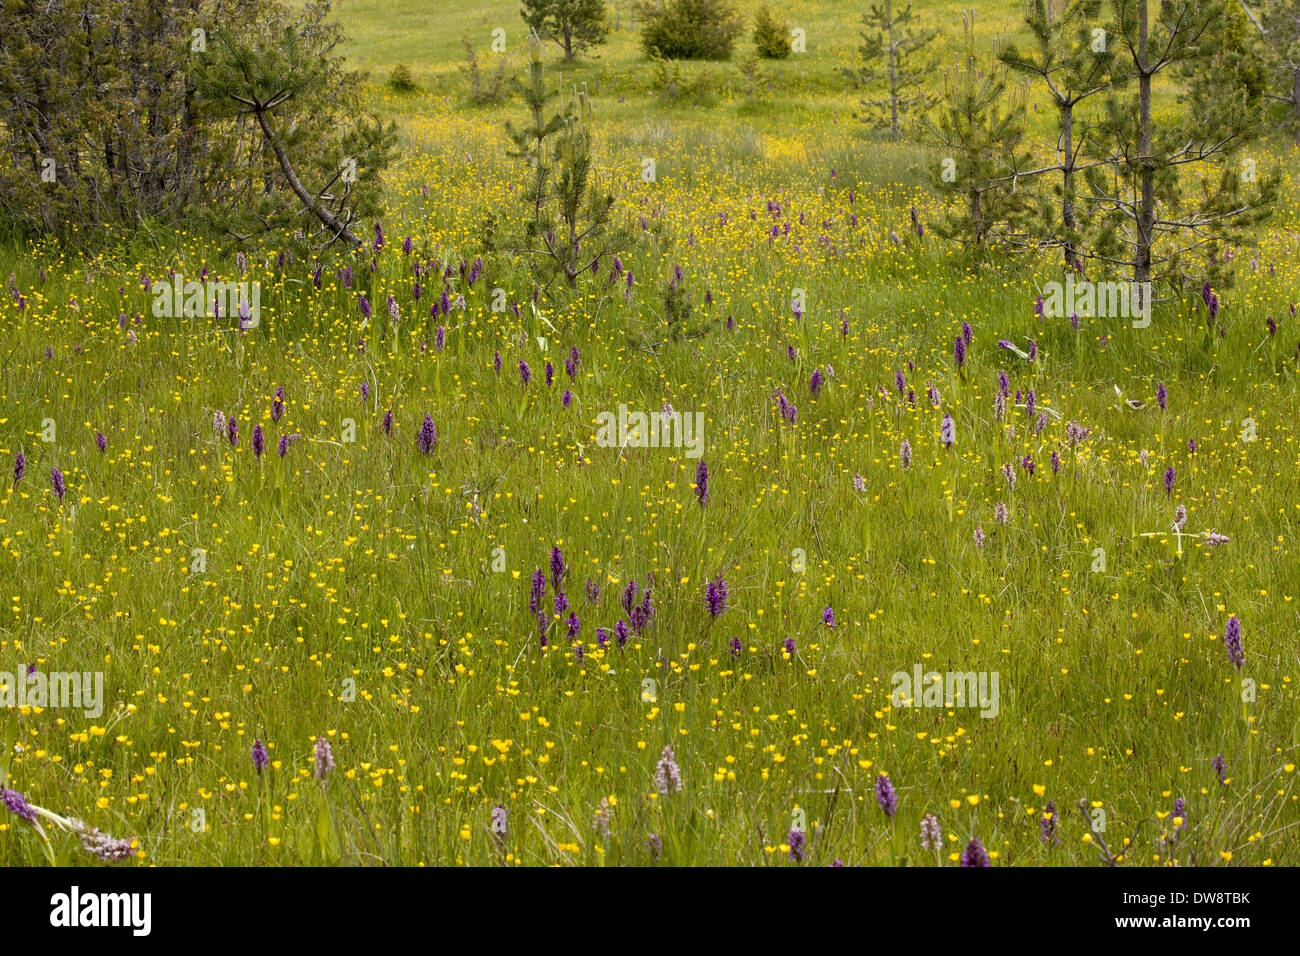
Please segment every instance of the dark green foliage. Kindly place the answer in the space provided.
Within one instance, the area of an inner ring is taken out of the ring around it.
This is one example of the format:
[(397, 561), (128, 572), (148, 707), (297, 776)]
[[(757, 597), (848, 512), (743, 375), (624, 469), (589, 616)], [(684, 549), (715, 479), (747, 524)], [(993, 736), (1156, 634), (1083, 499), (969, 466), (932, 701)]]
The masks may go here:
[(523, 0), (521, 16), (529, 29), (544, 40), (555, 42), (564, 52), (564, 60), (569, 61), (592, 47), (605, 42), (608, 30), (604, 0)]
[(1027, 205), (1026, 191), (1016, 188), (1016, 177), (1029, 170), (1029, 155), (1024, 146), (1026, 132), (1024, 88), (1008, 90), (1006, 67), (998, 63), (979, 65), (974, 53), (973, 15), (965, 14), (966, 52), (960, 64), (944, 73), (943, 95), (927, 128), (940, 157), (932, 170), (935, 186), (952, 199), (947, 215), (934, 228), (944, 238), (963, 240), (980, 253), (991, 246), (1013, 240), (1022, 232)]
[[(1236, 0), (1166, 0), (1153, 18), (1148, 16), (1148, 0), (1113, 0), (1114, 17), (1108, 26), (1109, 41), (1117, 50), (1103, 117), (1091, 131), (1086, 145), (1088, 205), (1102, 225), (1093, 254), (1123, 268), (1135, 282), (1182, 281), (1186, 278), (1225, 285), (1230, 277), (1220, 248), (1246, 240), (1245, 228), (1263, 219), (1274, 197), (1278, 176), (1266, 168), (1262, 155), (1252, 156), (1247, 149), (1260, 134), (1267, 75), (1262, 63), (1250, 51), (1248, 31), (1255, 29)], [(1175, 95), (1182, 109), (1166, 108), (1168, 96), (1152, 81), (1165, 73), (1174, 75), (1187, 92)]]
[[(923, 82), (934, 70), (934, 64), (925, 58), (924, 51), (936, 36), (936, 32), (919, 30), (910, 3), (896, 11), (892, 0), (874, 3), (862, 18), (863, 30), (859, 50), (863, 65), (855, 71), (846, 71), (856, 84), (869, 91), (862, 101), (858, 118), (878, 128), (888, 128), (892, 139), (897, 140), (902, 136), (902, 124), (907, 115), (923, 113), (927, 103)], [(879, 90), (879, 95), (871, 96), (871, 90)]]
[(388, 83), (393, 90), (400, 93), (412, 92), (419, 89), (410, 71), (404, 64), (400, 64), (395, 67), (390, 75)]
[(788, 57), (792, 53), (791, 40), (791, 31), (788, 22), (778, 21), (765, 4), (756, 11), (754, 23), (753, 39), (756, 50), (761, 57), (769, 59), (780, 59)]
[(338, 25), (328, 22), (330, 0), (312, 0), (298, 15), (280, 5), (264, 5), (255, 26), (236, 29), (217, 27), (205, 55), (197, 59), (192, 71), (198, 92), (224, 116), (251, 124), (263, 152), (258, 178), (248, 183), (238, 203), (216, 211), (216, 224), (242, 241), (297, 225), (305, 236), (311, 229), (322, 246), (340, 239), (355, 247), (361, 244), (351, 225), (379, 211), (380, 175), (394, 154), (396, 127), (364, 112), (361, 94), (362, 75), (346, 70), (336, 49), (343, 40)]
[(605, 279), (604, 261), (613, 259), (630, 241), (626, 231), (612, 225), (613, 194), (607, 191), (595, 168), (590, 99), (585, 90), (573, 90), (558, 111), (547, 117), (548, 106), (561, 95), (547, 88), (542, 63), (540, 38), (534, 35), (530, 42), (530, 59), (526, 81), (516, 80), (515, 87), (528, 108), (529, 124), (519, 129), (508, 123), (507, 132), (514, 146), (510, 154), (522, 161), (527, 173), (522, 192), (527, 211), (522, 242), (514, 251), (527, 262), (537, 284), (547, 289), (559, 278), (569, 290), (576, 289), (583, 274)]
[(669, 59), (694, 59), (725, 60), (730, 58), (735, 41), (743, 31), (743, 19), (727, 0), (647, 0), (637, 6), (637, 16), (644, 20), (641, 42), (647, 56)]

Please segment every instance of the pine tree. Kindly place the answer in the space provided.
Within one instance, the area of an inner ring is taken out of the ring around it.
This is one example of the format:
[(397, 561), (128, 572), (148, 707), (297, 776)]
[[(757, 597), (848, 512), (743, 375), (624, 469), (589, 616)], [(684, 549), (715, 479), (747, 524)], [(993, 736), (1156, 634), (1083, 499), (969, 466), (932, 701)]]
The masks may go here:
[(859, 51), (864, 65), (848, 74), (859, 84), (869, 90), (884, 84), (886, 88), (880, 97), (862, 99), (863, 113), (857, 118), (877, 126), (888, 126), (893, 141), (901, 137), (901, 120), (904, 114), (925, 109), (924, 79), (934, 68), (920, 55), (936, 36), (936, 31), (919, 30), (910, 2), (895, 14), (892, 0), (872, 4), (861, 20), (865, 29)]
[(1300, 0), (1266, 0), (1255, 23), (1260, 34), (1266, 63), (1274, 80), (1273, 90), (1268, 98), (1285, 104), (1287, 108), (1286, 122), (1296, 137), (1300, 139)]
[(507, 122), (507, 133), (515, 147), (509, 154), (521, 160), (528, 171), (523, 193), (528, 210), (522, 247), (516, 250), (526, 258), (540, 286), (548, 287), (559, 277), (571, 291), (584, 273), (600, 273), (602, 260), (616, 256), (628, 242), (628, 233), (612, 224), (613, 195), (607, 191), (595, 167), (590, 100), (585, 89), (574, 89), (555, 114), (546, 116), (548, 106), (561, 95), (546, 87), (539, 36), (530, 37), (530, 58), (526, 81), (515, 80), (515, 87), (527, 106), (530, 122), (520, 129)]
[[(1148, 13), (1148, 0), (1113, 0), (1114, 18), (1106, 32), (1116, 51), (1104, 119), (1089, 133), (1088, 203), (1105, 225), (1092, 256), (1129, 273), (1134, 284), (1184, 279), (1184, 256), (1195, 252), (1204, 264), (1194, 278), (1226, 285), (1230, 275), (1217, 253), (1222, 242), (1243, 240), (1245, 227), (1264, 219), (1276, 188), (1277, 176), (1267, 174), (1244, 150), (1259, 135), (1266, 78), (1263, 67), (1248, 49), (1249, 19), (1233, 0), (1164, 0), (1154, 23)], [(1153, 81), (1165, 73), (1181, 78), (1186, 92), (1166, 94)], [(1178, 98), (1183, 108), (1157, 108), (1156, 94)]]
[(328, 21), (330, 0), (311, 0), (299, 16), (278, 5), (264, 8), (255, 29), (216, 28), (207, 55), (197, 62), (193, 74), (201, 95), (231, 115), (251, 120), (273, 160), (280, 189), (263, 189), (236, 223), (225, 228), (242, 241), (271, 231), (307, 214), (315, 221), (322, 246), (341, 239), (356, 248), (362, 241), (352, 232), (352, 222), (377, 211), (379, 175), (393, 157), (397, 129), (361, 112), (360, 75), (345, 70), (335, 49), (343, 39), (338, 25)]
[(563, 49), (565, 61), (572, 61), (579, 54), (606, 41), (608, 27), (604, 0), (523, 0), (521, 16), (529, 29), (543, 39), (557, 43)]
[(936, 186), (953, 199), (954, 206), (934, 230), (944, 238), (962, 241), (980, 251), (1001, 240), (1014, 239), (1023, 234), (1023, 220), (1028, 204), (1026, 191), (1019, 188), (1018, 178), (1029, 172), (1029, 153), (1022, 148), (1026, 133), (1024, 87), (1007, 88), (1007, 66), (997, 61), (983, 70), (975, 57), (974, 11), (964, 11), (965, 51), (957, 66), (945, 71), (943, 92), (934, 117), (925, 123), (933, 144), (939, 148), (940, 160), (933, 173)]
[[(1040, 215), (1050, 242), (1060, 245), (1066, 269), (1076, 266), (1081, 239), (1076, 211), (1077, 193), (1076, 175), (1083, 138), (1075, 128), (1079, 104), (1107, 90), (1114, 53), (1097, 26), (1101, 13), (1102, 0), (1070, 0), (1063, 10), (1053, 13), (1048, 0), (1028, 0), (1024, 20), (1034, 39), (1034, 50), (1023, 53), (1012, 44), (1005, 48), (999, 58), (1013, 70), (1036, 78), (1045, 89), (1057, 111), (1056, 165), (1050, 170), (1060, 172), (1060, 180), (1053, 190), (1055, 201), (1042, 210)], [(1053, 207), (1059, 205), (1059, 217)]]
[(788, 23), (777, 20), (765, 3), (755, 14), (752, 37), (759, 56), (769, 59), (784, 59), (792, 53), (791, 40), (791, 31)]

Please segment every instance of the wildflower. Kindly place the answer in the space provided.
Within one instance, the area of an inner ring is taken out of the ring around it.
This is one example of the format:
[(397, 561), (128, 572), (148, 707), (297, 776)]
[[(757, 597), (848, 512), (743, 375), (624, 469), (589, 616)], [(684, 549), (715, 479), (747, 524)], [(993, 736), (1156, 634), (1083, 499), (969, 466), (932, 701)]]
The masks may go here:
[(920, 829), (920, 837), (922, 848), (926, 850), (937, 850), (941, 844), (941, 831), (937, 820), (933, 814), (926, 813), (921, 820)]
[(271, 410), (272, 421), (278, 423), (283, 414), (284, 409), (285, 393), (283, 387), (279, 387), (274, 394)]
[(940, 435), (941, 441), (945, 448), (952, 447), (955, 443), (956, 438), (955, 427), (955, 422), (950, 413), (945, 413), (941, 424)]
[(726, 581), (720, 577), (708, 582), (706, 587), (705, 602), (706, 609), (713, 618), (720, 616), (727, 609), (728, 589)]
[(525, 387), (528, 385), (531, 379), (531, 370), (526, 361), (521, 360), (518, 365), (522, 383)]
[(260, 778), (262, 771), (269, 763), (269, 755), (267, 749), (259, 737), (255, 742), (251, 749), (250, 758)]
[(323, 736), (317, 736), (314, 749), (315, 767), (315, 775), (316, 779), (324, 781), (329, 773), (334, 769), (334, 762), (331, 745)]
[(87, 826), (78, 819), (69, 820), (77, 831), (83, 851), (93, 855), (106, 862), (114, 863), (124, 861), (134, 856), (136, 849), (135, 840), (127, 838), (116, 839), (96, 828)]
[(709, 491), (708, 483), (709, 479), (709, 471), (705, 461), (702, 458), (697, 467), (695, 493), (701, 507), (707, 502)]
[(978, 526), (974, 529), (973, 536), (974, 543), (977, 548), (983, 548), (986, 538), (985, 532), (983, 531), (982, 527)]
[(1225, 637), (1225, 646), (1230, 660), (1238, 669), (1245, 664), (1244, 651), (1242, 646), (1240, 622), (1236, 616), (1229, 616)]
[(649, 833), (645, 842), (645, 847), (652, 860), (657, 860), (662, 852), (662, 840), (657, 834)]
[(382, 426), (384, 429), (386, 435), (391, 435), (393, 420), (392, 410), (388, 408), (382, 421)]
[(557, 591), (554, 601), (554, 609), (556, 614), (562, 614), (569, 609), (570, 606), (563, 591)]
[(1171, 494), (1175, 483), (1175, 471), (1172, 465), (1168, 466), (1164, 474), (1164, 485), (1167, 495)]
[(651, 603), (651, 597), (648, 590), (644, 596), (641, 603), (632, 610), (631, 621), (632, 628), (640, 635), (650, 624), (654, 614), (654, 609)]
[(34, 824), (36, 820), (36, 813), (27, 802), (21, 793), (10, 789), (0, 788), (0, 799), (8, 810), (30, 824)]
[(264, 450), (265, 445), (263, 429), (260, 423), (254, 426), (252, 438), (252, 447), (255, 457), (260, 459)]
[(910, 468), (912, 461), (912, 449), (909, 442), (904, 438), (900, 446), (900, 461), (902, 466), (905, 470)]
[(52, 491), (62, 503), (66, 491), (64, 477), (58, 468), (52, 468), (51, 473), (51, 481)]
[(888, 775), (882, 773), (878, 775), (875, 784), (875, 791), (878, 804), (887, 817), (892, 817), (897, 811), (897, 796)]
[(1003, 476), (1010, 490), (1014, 490), (1017, 478), (1014, 468), (1010, 463), (1004, 465), (1002, 470)]
[(855, 491), (860, 494), (865, 493), (865, 480), (860, 473), (855, 473), (853, 480), (853, 487)]
[(1219, 753), (1211, 762), (1211, 767), (1215, 772), (1221, 784), (1227, 783), (1227, 776), (1226, 763), (1223, 755)]
[(1185, 506), (1181, 503), (1176, 507), (1173, 526), (1176, 531), (1181, 533), (1186, 523), (1188, 515)]
[(994, 515), (997, 522), (1005, 526), (1009, 521), (1009, 513), (1005, 503), (1000, 502), (996, 505)]
[(1158, 383), (1156, 395), (1158, 404), (1161, 410), (1163, 411), (1167, 409), (1167, 391), (1164, 383)]
[(1040, 820), (1040, 842), (1047, 844), (1060, 842), (1056, 832), (1057, 826), (1057, 815), (1054, 801), (1048, 800)]
[(681, 791), (683, 787), (680, 770), (676, 762), (671, 745), (665, 745), (656, 768), (656, 786), (658, 793), (662, 796)]
[(1059, 473), (1060, 461), (1059, 453), (1054, 450), (1050, 457), (1050, 464), (1052, 472), (1055, 474)]
[(101, 453), (105, 451), (107, 442), (106, 438), (102, 432), (97, 431), (95, 439), (96, 445), (101, 452)]
[(567, 572), (567, 567), (565, 563), (563, 555), (559, 547), (555, 545), (550, 552), (550, 566), (552, 586), (558, 590), (563, 579)]
[(432, 454), (436, 446), (437, 437), (434, 423), (430, 414), (426, 413), (423, 423), (417, 437), (417, 448), (426, 455)]
[(25, 473), (26, 469), (26, 458), (20, 450), (15, 456), (13, 471), (13, 486), (16, 488), (17, 483), (21, 480)]
[(617, 644), (621, 649), (626, 644), (629, 635), (628, 628), (625, 622), (620, 619), (617, 623), (615, 629), (615, 636)]
[(593, 828), (606, 841), (610, 835), (610, 820), (613, 810), (608, 797), (604, 797), (595, 810)]
[(825, 625), (829, 627), (835, 627), (834, 613), (833, 608), (829, 605), (824, 608), (822, 615), (822, 620)]
[(738, 636), (733, 636), (728, 643), (729, 650), (733, 658), (739, 657), (743, 649), (743, 643)]
[(791, 657), (795, 656), (796, 650), (796, 646), (792, 637), (786, 637), (782, 645), (785, 653)]
[(986, 868), (991, 866), (989, 856), (978, 838), (972, 838), (960, 858), (960, 866), (968, 868)]
[(499, 352), (494, 352), (493, 365), (495, 374), (499, 376), (502, 365), (502, 360)]
[(967, 322), (963, 321), (961, 331), (961, 337), (964, 345), (969, 345), (973, 338), (973, 329)]
[(1181, 830), (1185, 828), (1187, 820), (1186, 803), (1184, 797), (1180, 797), (1175, 799), (1172, 810), (1172, 820), (1176, 830)]
[(966, 352), (967, 342), (962, 336), (958, 336), (955, 340), (954, 347), (954, 355), (955, 363), (958, 369), (964, 368), (966, 357)]
[(810, 379), (810, 390), (813, 400), (818, 397), (823, 384), (823, 377), (820, 368), (816, 368), (813, 372)]
[(795, 829), (791, 829), (786, 836), (786, 845), (788, 846), (787, 859), (791, 862), (802, 862), (804, 858), (806, 837), (802, 831)]

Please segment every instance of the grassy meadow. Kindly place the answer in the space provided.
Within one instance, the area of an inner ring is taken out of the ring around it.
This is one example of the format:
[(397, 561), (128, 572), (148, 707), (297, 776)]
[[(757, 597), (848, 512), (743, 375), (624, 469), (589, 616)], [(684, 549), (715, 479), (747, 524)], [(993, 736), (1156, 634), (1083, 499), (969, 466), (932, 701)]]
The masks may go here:
[[(736, 62), (687, 65), (710, 76), (708, 93), (673, 103), (656, 96), (624, 4), (609, 43), (576, 67), (547, 50), (548, 76), (591, 92), (602, 171), (636, 237), (619, 276), (593, 276), (576, 296), (539, 299), (523, 262), (488, 247), (521, 221), (519, 162), (506, 155), (505, 119), (522, 120), (521, 104), (468, 105), (460, 37), (471, 36), (489, 70), (491, 30), (507, 30), (507, 57), (525, 58), (517, 2), (345, 0), (349, 61), (368, 70), (375, 109), (399, 122), (402, 154), (387, 175), (382, 251), (369, 244), (351, 268), (279, 258), (274, 244), (249, 253), (244, 278), (261, 282), (261, 323), (242, 334), (204, 318), (157, 318), (149, 286), (176, 274), (241, 278), (234, 256), (193, 234), (154, 234), (93, 259), (45, 241), (0, 248), (5, 335), (0, 347), (0, 672), (103, 672), (103, 709), (0, 707), (0, 775), (29, 802), (136, 843), (126, 865), (955, 865), (974, 836), (995, 865), (1259, 866), (1299, 864), (1300, 429), (1297, 148), (1281, 137), (1261, 144), (1259, 166), (1286, 173), (1274, 220), (1233, 254), (1238, 271), (1211, 335), (1197, 299), (1159, 304), (1147, 329), (1122, 318), (1070, 321), (1035, 314), (1038, 289), (1061, 272), (1054, 257), (966, 266), (925, 224), (945, 208), (924, 174), (930, 151), (865, 131), (840, 70), (856, 65), (858, 4), (826, 0), (780, 3), (781, 15), (807, 31), (807, 52), (772, 65), (749, 96)], [(701, 413), (700, 449), (607, 446), (600, 415)], [(996, 714), (966, 700), (901, 707), (890, 693), (913, 670), (998, 675)], [(90, 862), (74, 837), (47, 826), (48, 842), (0, 807), (0, 865)], [(980, 43), (1019, 26), (1018, 2), (976, 0)], [(959, 47), (961, 2), (919, 2), (948, 56)], [(662, 292), (674, 280), (692, 293), (691, 318), (668, 331)], [(1235, 667), (1224, 641), (1237, 619), (1245, 663)], [(399, 94), (386, 81), (400, 63), (419, 88)], [(445, 268), (450, 313), (430, 318)], [(334, 769), (319, 780), (319, 739), (328, 742)], [(969, 325), (964, 368), (953, 358)], [(926, 814), (940, 837), (921, 843)]]

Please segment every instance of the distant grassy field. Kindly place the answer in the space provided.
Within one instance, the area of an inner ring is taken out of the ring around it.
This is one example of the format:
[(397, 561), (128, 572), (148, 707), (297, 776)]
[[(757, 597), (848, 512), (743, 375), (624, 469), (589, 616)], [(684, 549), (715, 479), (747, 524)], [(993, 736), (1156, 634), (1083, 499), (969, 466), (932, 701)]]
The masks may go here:
[[(1122, 318), (1069, 320), (1035, 315), (1034, 302), (1055, 261), (997, 261), (971, 269), (909, 217), (933, 224), (944, 206), (922, 175), (928, 150), (863, 132), (838, 70), (855, 65), (857, 3), (774, 3), (808, 34), (808, 54), (764, 67), (771, 87), (747, 102), (735, 63), (691, 66), (715, 73), (712, 95), (672, 105), (656, 100), (627, 14), (597, 59), (552, 74), (595, 90), (600, 167), (636, 237), (618, 274), (528, 308), (533, 282), (523, 261), (486, 248), (488, 218), (503, 235), (520, 226), (520, 175), (501, 127), (521, 106), (466, 104), (460, 36), (486, 49), (497, 25), (520, 56), (518, 5), (349, 0), (340, 7), (352, 60), (371, 71), (375, 109), (399, 119), (404, 151), (389, 175), (383, 251), (368, 246), (350, 277), (262, 250), (249, 257), (246, 278), (261, 282), (261, 324), (244, 334), (154, 314), (148, 285), (175, 273), (238, 278), (236, 264), (184, 233), (137, 257), (82, 261), (46, 244), (9, 251), (0, 364), (0, 455), (24, 474), (0, 484), (0, 673), (103, 672), (104, 708), (0, 708), (4, 784), (33, 803), (135, 841), (138, 864), (956, 865), (974, 837), (997, 865), (1197, 865), (1297, 865), (1299, 465), (1296, 150), (1286, 141), (1261, 145), (1261, 165), (1289, 170), (1275, 222), (1234, 254), (1241, 268), (1210, 336), (1196, 299), (1160, 304), (1148, 329)], [(700, 450), (604, 446), (601, 415), (701, 415)], [(932, 701), (909, 683), (916, 670), (996, 680), (997, 694)], [(0, 810), (0, 865), (41, 862), (48, 846), (16, 816)], [(684, 337), (665, 328), (663, 295), (678, 268), (694, 306)], [(1017, 25), (1019, 5), (980, 0), (981, 37)], [(923, 11), (954, 51), (963, 3), (936, 2)], [(56, 862), (85, 862), (75, 838), (47, 826)], [(396, 64), (409, 66), (422, 89), (401, 95), (385, 85)], [(1224, 642), (1237, 621), (1245, 662), (1236, 667)], [(437, 440), (417, 444), (427, 415)], [(953, 350), (969, 325), (963, 368)], [(446, 288), (449, 312), (428, 314)]]

